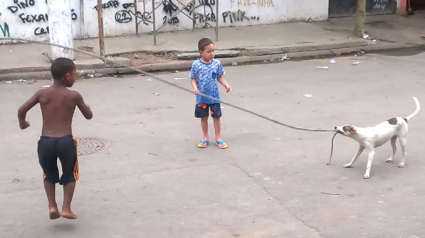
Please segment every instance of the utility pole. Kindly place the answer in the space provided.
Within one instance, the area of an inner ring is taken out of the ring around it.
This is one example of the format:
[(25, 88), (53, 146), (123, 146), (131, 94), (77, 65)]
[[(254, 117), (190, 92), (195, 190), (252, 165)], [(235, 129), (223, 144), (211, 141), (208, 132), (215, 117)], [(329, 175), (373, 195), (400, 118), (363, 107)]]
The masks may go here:
[(366, 0), (357, 0), (357, 7), (356, 20), (354, 34), (358, 37), (363, 37), (365, 24), (366, 18)]
[[(71, 0), (64, 0), (60, 1), (54, 0), (48, 0), (49, 26), (49, 35), (50, 43), (55, 44), (62, 45), (73, 49), (73, 32), (72, 25), (71, 4)], [(74, 60), (74, 51), (69, 49), (65, 49), (60, 47), (51, 46), (52, 58), (55, 59), (61, 57), (70, 58), (68, 59)]]
[(102, 0), (97, 0), (97, 5), (98, 19), (99, 37), (100, 55), (102, 58), (105, 54), (104, 37), (104, 30), (103, 19), (103, 15)]

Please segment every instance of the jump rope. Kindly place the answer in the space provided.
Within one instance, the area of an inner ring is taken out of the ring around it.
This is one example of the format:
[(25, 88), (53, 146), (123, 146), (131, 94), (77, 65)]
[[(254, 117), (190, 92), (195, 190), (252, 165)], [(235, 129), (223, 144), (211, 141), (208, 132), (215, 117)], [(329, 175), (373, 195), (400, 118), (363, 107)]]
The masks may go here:
[[(220, 102), (220, 103), (237, 109), (255, 116), (269, 121), (288, 128), (301, 131), (314, 132), (335, 132), (335, 130), (317, 129), (312, 129), (300, 127), (293, 126), (273, 119), (250, 110), (241, 107), (218, 99), (202, 93), (197, 94), (201, 96), (213, 100)], [(104, 62), (108, 62), (112, 63), (110, 59), (100, 56), (81, 50), (57, 44), (52, 43), (33, 40), (29, 40), (18, 38), (12, 38), (1, 38), (0, 40), (8, 40), (39, 44), (53, 46), (74, 51), (88, 56), (100, 59)], [(119, 62), (113, 62), (116, 65), (129, 69), (133, 70), (140, 73), (151, 77), (163, 83), (168, 85), (193, 94), (193, 91), (186, 88), (170, 82), (150, 73), (147, 72), (133, 66), (125, 65)], [(331, 144), (331, 149), (329, 161), (326, 165), (330, 165), (332, 159), (334, 139), (337, 134), (336, 132), (332, 137)]]

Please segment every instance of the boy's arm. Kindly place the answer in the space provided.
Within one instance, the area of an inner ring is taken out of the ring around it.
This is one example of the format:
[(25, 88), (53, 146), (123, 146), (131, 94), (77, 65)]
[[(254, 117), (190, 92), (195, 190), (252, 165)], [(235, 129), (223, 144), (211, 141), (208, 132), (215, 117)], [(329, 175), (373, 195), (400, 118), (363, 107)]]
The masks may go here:
[(197, 84), (196, 79), (192, 78), (191, 80), (191, 84), (194, 92), (195, 94), (199, 94), (200, 91), (199, 90), (197, 86)]
[(228, 84), (224, 77), (220, 76), (222, 77), (218, 77), (218, 80), (220, 83), (221, 84), (225, 87), (227, 92), (231, 92), (232, 90), (231, 86)]
[(229, 85), (223, 76), (224, 76), (225, 72), (223, 67), (220, 61), (219, 63), (217, 72), (218, 76), (217, 79), (219, 83), (223, 85), (226, 89), (227, 92), (231, 92), (232, 90), (231, 86)]
[(191, 85), (195, 94), (199, 94), (200, 92), (198, 88), (196, 79), (198, 75), (198, 71), (196, 66), (194, 65), (196, 65), (196, 61), (195, 60), (192, 64), (191, 70), (190, 71), (189, 76), (191, 79)]
[(25, 129), (29, 127), (30, 126), (29, 122), (25, 120), (27, 112), (39, 102), (39, 99), (40, 91), (39, 91), (36, 93), (26, 102), (18, 109), (18, 115), (19, 125), (21, 129)]
[(93, 114), (89, 106), (84, 102), (83, 98), (80, 93), (76, 92), (76, 95), (77, 105), (79, 109), (85, 118), (89, 120), (92, 119), (93, 115)]

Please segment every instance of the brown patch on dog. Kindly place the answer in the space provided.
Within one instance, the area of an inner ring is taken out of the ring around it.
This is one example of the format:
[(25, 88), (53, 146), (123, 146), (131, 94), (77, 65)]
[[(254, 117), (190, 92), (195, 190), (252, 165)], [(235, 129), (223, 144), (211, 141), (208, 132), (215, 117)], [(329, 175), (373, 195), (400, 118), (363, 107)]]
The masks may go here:
[(403, 118), (406, 122), (407, 124), (408, 120), (407, 118)]
[(352, 126), (344, 126), (343, 129), (345, 132), (349, 132), (353, 134), (357, 132), (356, 131), (354, 127)]
[(392, 118), (388, 120), (389, 124), (394, 125), (398, 124), (397, 123), (397, 118)]

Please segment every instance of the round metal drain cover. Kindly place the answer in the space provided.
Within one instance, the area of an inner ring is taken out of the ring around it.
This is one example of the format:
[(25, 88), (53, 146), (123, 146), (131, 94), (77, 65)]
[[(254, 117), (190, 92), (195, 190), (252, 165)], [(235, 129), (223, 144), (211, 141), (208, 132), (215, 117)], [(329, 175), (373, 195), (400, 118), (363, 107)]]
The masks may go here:
[(94, 153), (98, 152), (104, 148), (108, 147), (110, 144), (110, 142), (97, 138), (76, 138), (77, 142), (78, 142), (77, 147), (78, 155), (80, 156)]

